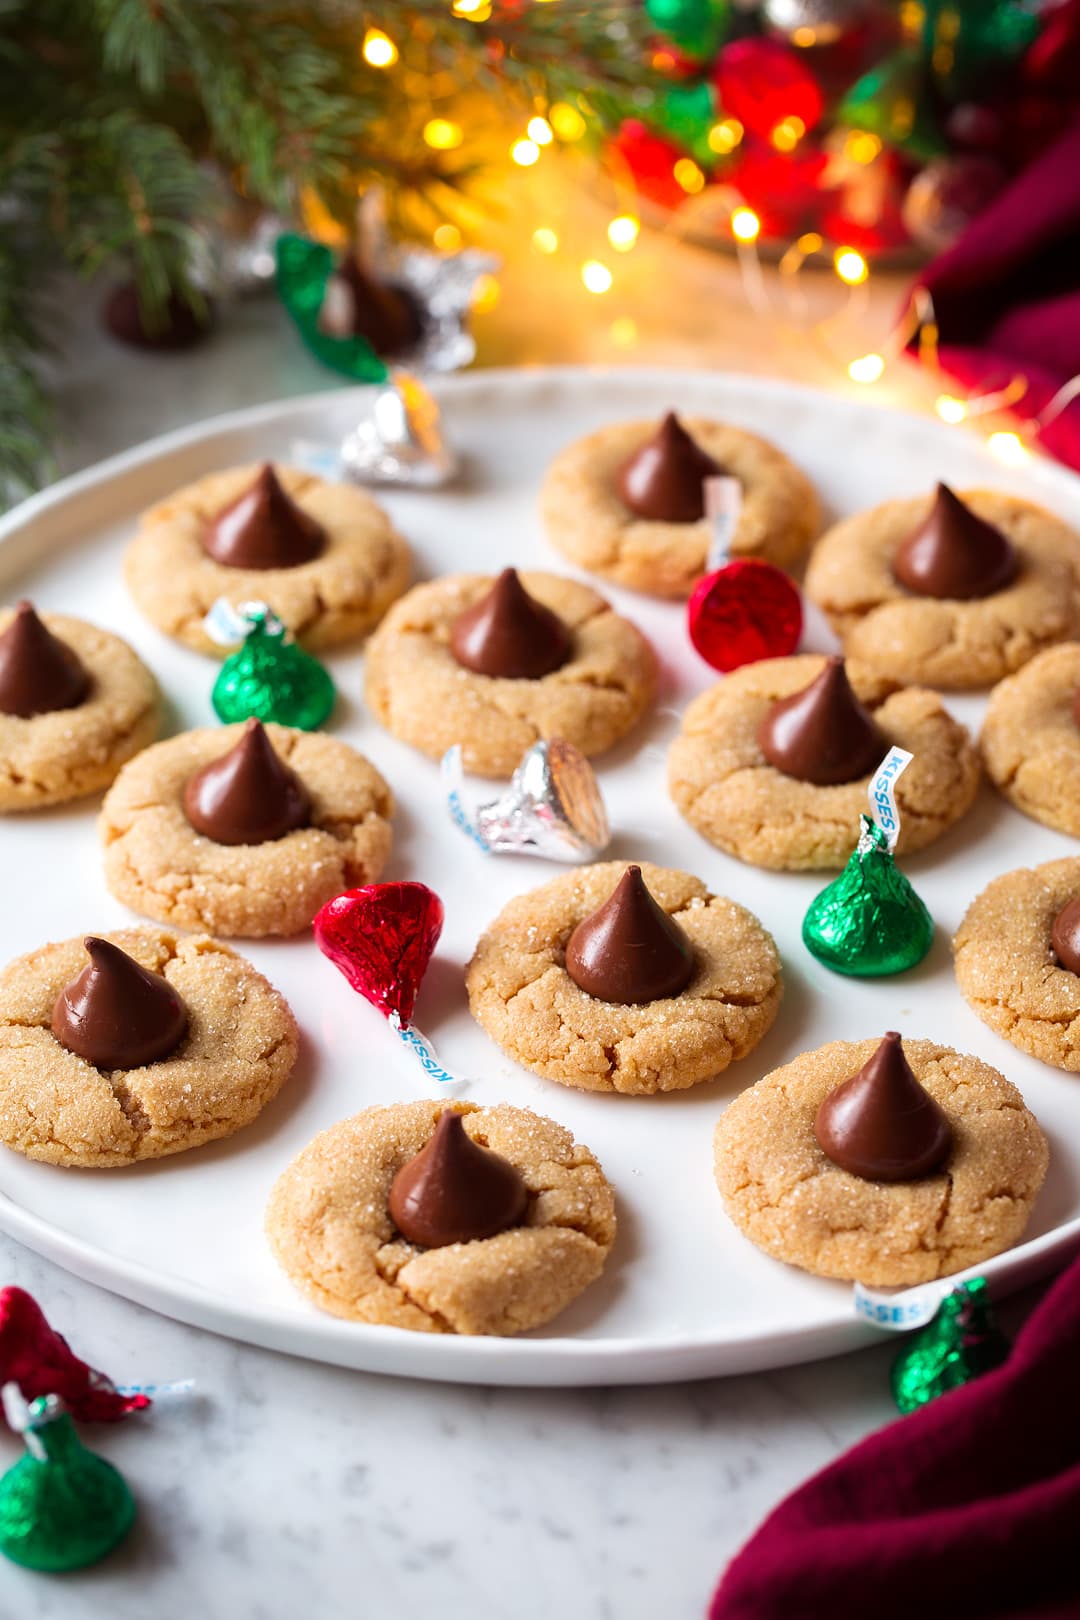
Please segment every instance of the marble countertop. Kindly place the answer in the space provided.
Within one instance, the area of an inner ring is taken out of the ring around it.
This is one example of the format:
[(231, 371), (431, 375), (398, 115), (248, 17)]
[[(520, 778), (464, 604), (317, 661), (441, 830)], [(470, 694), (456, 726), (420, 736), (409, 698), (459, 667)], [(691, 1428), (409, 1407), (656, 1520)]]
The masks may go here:
[[(0, 1567), (0, 1616), (31, 1620), (189, 1620), (273, 1620), (305, 1613), (323, 1620), (407, 1620), (422, 1616), (648, 1620), (699, 1615), (724, 1563), (782, 1496), (856, 1440), (895, 1416), (887, 1388), (891, 1343), (826, 1363), (735, 1379), (639, 1389), (527, 1390), (468, 1388), (383, 1379), (290, 1359), (184, 1327), (117, 1299), (1, 1238), (2, 1280), (27, 1287), (81, 1354), (119, 1380), (195, 1377), (198, 1395), (92, 1437), (96, 1447), (120, 1466), (140, 1501), (139, 1523), (128, 1543), (99, 1569), (60, 1579)], [(712, 365), (848, 386), (840, 373), (824, 374), (819, 351), (748, 318), (732, 263), (653, 239), (601, 314), (572, 276), (553, 289), (543, 332), (533, 319), (535, 262), (511, 257), (500, 303), (479, 325), (482, 362), (509, 363), (512, 359)], [(156, 433), (235, 407), (336, 385), (306, 354), (273, 300), (236, 305), (211, 343), (191, 354), (162, 358), (121, 350), (98, 331), (89, 298), (67, 299), (70, 327), (57, 368), (66, 469), (84, 465)], [(851, 356), (879, 346), (903, 285), (881, 277), (845, 338)], [(927, 383), (912, 372), (883, 384), (879, 399), (926, 406)], [(20, 1447), (0, 1432), (0, 1464), (7, 1466)], [(649, 297), (659, 277), (674, 296)]]

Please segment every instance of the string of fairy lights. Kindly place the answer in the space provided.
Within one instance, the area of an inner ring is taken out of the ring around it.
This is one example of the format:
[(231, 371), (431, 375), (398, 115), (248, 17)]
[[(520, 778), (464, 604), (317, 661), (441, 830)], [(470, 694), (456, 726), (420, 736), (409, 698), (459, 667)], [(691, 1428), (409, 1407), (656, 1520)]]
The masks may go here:
[[(726, 201), (726, 219), (745, 298), (753, 312), (768, 316), (813, 345), (853, 382), (871, 389), (912, 345), (920, 362), (932, 372), (939, 370), (937, 321), (928, 289), (915, 287), (903, 316), (877, 350), (845, 357), (836, 334), (866, 307), (872, 268), (854, 245), (827, 243), (818, 232), (807, 232), (791, 243), (779, 258), (776, 278), (768, 278), (759, 250), (762, 222), (756, 211), (732, 191)], [(618, 204), (605, 229), (606, 247), (582, 259), (577, 269), (584, 292), (599, 299), (617, 287), (616, 257), (632, 253), (642, 231), (633, 173), (616, 152), (602, 160)], [(533, 109), (523, 128), (510, 136), (505, 156), (518, 169), (533, 170), (548, 151), (575, 147), (589, 133), (588, 109), (563, 100)], [(989, 449), (1005, 465), (1019, 465), (1030, 456), (1029, 444), (1080, 395), (1080, 376), (1071, 379), (1036, 413), (1018, 423), (1019, 431), (997, 427), (986, 436)], [(948, 425), (975, 424), (1018, 405), (1028, 393), (1028, 380), (1018, 372), (1000, 386), (964, 398), (943, 390), (933, 404), (938, 417)], [(808, 264), (828, 266), (847, 293), (836, 310), (824, 318), (810, 319), (802, 273)], [(466, 141), (466, 129), (454, 117), (430, 116), (421, 129), (422, 140), (434, 152), (453, 152)], [(363, 59), (371, 68), (390, 72), (400, 60), (399, 48), (385, 30), (369, 26), (360, 45)], [(855, 128), (846, 135), (843, 155), (856, 164), (872, 164), (883, 149), (878, 136)], [(719, 155), (729, 155), (743, 141), (744, 129), (737, 119), (724, 116), (708, 131), (707, 145)], [(682, 156), (673, 161), (672, 178), (688, 198), (700, 193), (708, 184), (704, 170), (690, 157)], [(792, 152), (807, 131), (799, 117), (784, 117), (769, 136), (778, 152)], [(557, 224), (542, 222), (531, 230), (531, 248), (550, 258), (564, 251)], [(491, 0), (452, 0), (451, 13), (465, 21), (481, 23), (492, 14)], [(442, 221), (431, 232), (436, 249), (454, 253), (463, 245), (462, 231), (453, 222)], [(500, 292), (495, 277), (485, 276), (478, 282), (473, 306), (481, 312), (494, 306)], [(638, 329), (632, 319), (624, 316), (612, 324), (612, 336), (622, 347), (634, 343)], [(652, 64), (664, 69), (662, 46)]]

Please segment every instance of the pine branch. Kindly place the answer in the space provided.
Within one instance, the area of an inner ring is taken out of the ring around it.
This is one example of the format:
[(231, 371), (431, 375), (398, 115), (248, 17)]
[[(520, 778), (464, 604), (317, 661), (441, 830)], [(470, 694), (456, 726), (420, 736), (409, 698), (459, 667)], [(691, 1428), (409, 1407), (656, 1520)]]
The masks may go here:
[(12, 224), (0, 241), (0, 492), (38, 479), (46, 466), (47, 404), (38, 380), (36, 304), (50, 264), (65, 263), (84, 276), (121, 263), (135, 276), (146, 323), (161, 318), (171, 291), (197, 304), (200, 294), (192, 279), (194, 229), (212, 210), (217, 190), (207, 160), (225, 170), (246, 197), (288, 214), (308, 187), (343, 221), (354, 212), (358, 178), (379, 176), (424, 195), (437, 210), (440, 198), (476, 179), (473, 157), (432, 154), (419, 137), (426, 109), (403, 75), (379, 74), (364, 63), (359, 45), (368, 26), (383, 28), (419, 57), (430, 85), (466, 85), (483, 96), (485, 106), (529, 106), (565, 96), (614, 118), (641, 77), (639, 41), (647, 28), (638, 0), (492, 1), (491, 17), (477, 24), (455, 16), (442, 0), (83, 0), (0, 0), (0, 203)]

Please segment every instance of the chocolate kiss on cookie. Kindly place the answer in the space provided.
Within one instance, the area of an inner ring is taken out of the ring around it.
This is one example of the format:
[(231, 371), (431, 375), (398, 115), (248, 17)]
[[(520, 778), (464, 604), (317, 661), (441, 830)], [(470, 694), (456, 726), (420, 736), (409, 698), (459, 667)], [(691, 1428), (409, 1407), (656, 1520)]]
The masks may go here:
[(90, 679), (74, 650), (50, 632), (29, 601), (23, 600), (17, 605), (13, 619), (0, 637), (0, 713), (23, 718), (76, 707), (88, 694)]
[(339, 339), (363, 337), (380, 356), (392, 356), (411, 346), (420, 336), (421, 322), (416, 305), (403, 289), (378, 282), (362, 267), (354, 253), (350, 253), (327, 280), (317, 320), (318, 330), (328, 336)]
[(863, 1179), (892, 1182), (917, 1179), (938, 1170), (948, 1155), (952, 1140), (951, 1126), (942, 1109), (916, 1078), (904, 1054), (900, 1033), (889, 1031), (865, 1065), (855, 1075), (825, 1096), (817, 1112), (813, 1131), (819, 1145), (835, 1165)]
[(850, 685), (842, 657), (829, 657), (820, 673), (804, 689), (772, 705), (758, 727), (758, 741), (767, 761), (787, 776), (818, 785), (832, 785), (850, 782), (870, 773), (880, 761), (887, 746), (868, 710), (861, 704)]
[(528, 1202), (525, 1184), (518, 1170), (507, 1159), (475, 1142), (466, 1131), (460, 1114), (448, 1108), (440, 1115), (434, 1133), (424, 1148), (400, 1168), (391, 1184), (388, 1207), (396, 1227), (408, 1242), (429, 1248), (486, 1238), (520, 1223)]
[(939, 482), (932, 510), (923, 525), (903, 542), (893, 558), (892, 571), (898, 582), (912, 592), (940, 599), (970, 600), (986, 597), (1009, 586), (1018, 571), (1018, 558), (1013, 544), (1001, 530), (981, 519), (944, 484)]
[(691, 523), (702, 519), (705, 511), (704, 483), (706, 479), (723, 473), (723, 468), (698, 445), (682, 426), (674, 412), (668, 412), (654, 436), (634, 452), (617, 472), (616, 487), (621, 500), (634, 514), (647, 519), (672, 523)]
[(592, 997), (613, 1003), (641, 1004), (678, 995), (688, 984), (695, 970), (694, 950), (685, 933), (655, 900), (645, 883), (638, 865), (628, 867), (608, 900), (574, 929), (567, 944), (565, 966), (572, 980)]
[(163, 976), (147, 970), (116, 945), (94, 936), (83, 940), (91, 961), (61, 993), (52, 1009), (51, 1030), (60, 1044), (103, 1071), (133, 1069), (167, 1058), (181, 1043), (188, 1028), (188, 1013), (182, 998)]
[(1053, 922), (1051, 937), (1052, 948), (1062, 968), (1080, 975), (1080, 896), (1068, 902), (1058, 913)]
[(183, 792), (183, 811), (195, 831), (221, 845), (251, 845), (275, 840), (310, 823), (310, 797), (300, 778), (276, 753), (260, 721), (251, 718), (235, 746), (187, 779)]
[(252, 485), (206, 524), (202, 538), (203, 547), (210, 557), (223, 566), (253, 570), (287, 569), (309, 562), (322, 553), (325, 537), (323, 527), (299, 506), (284, 489), (271, 465), (264, 463)]
[(527, 592), (513, 567), (502, 570), (485, 596), (454, 621), (449, 642), (456, 662), (474, 672), (491, 677), (538, 679), (563, 666), (570, 654), (571, 634), (561, 619)]

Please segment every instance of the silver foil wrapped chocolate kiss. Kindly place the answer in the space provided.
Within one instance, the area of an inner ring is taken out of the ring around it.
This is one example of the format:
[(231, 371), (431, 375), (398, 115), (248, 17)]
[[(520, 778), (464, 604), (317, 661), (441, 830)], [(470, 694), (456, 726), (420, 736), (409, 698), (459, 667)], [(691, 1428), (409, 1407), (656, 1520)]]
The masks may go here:
[(425, 384), (414, 374), (395, 368), (385, 383), (372, 385), (367, 391), (366, 412), (342, 441), (339, 458), (345, 475), (357, 483), (436, 488), (451, 480), (457, 469), (457, 459), (443, 437), (439, 406)]
[(486, 851), (519, 853), (562, 862), (594, 861), (607, 848), (611, 835), (607, 814), (594, 771), (585, 756), (571, 743), (557, 738), (540, 740), (526, 751), (505, 792), (495, 801), (478, 807), (470, 817), (461, 800), (462, 758), (459, 744), (447, 751), (442, 760), (442, 774), (451, 816), (462, 830)]

